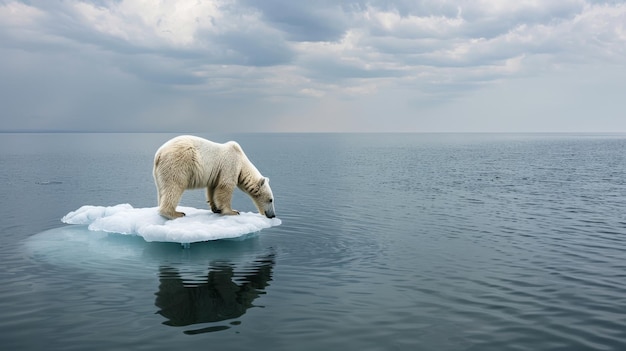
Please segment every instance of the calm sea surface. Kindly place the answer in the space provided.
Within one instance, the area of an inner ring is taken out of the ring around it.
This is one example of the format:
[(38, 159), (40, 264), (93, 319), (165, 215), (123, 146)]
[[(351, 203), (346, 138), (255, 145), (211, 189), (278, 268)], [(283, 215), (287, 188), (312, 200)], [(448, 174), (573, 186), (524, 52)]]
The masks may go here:
[[(626, 350), (626, 135), (334, 134), (287, 134), (199, 135), (217, 141), (237, 140), (262, 173), (270, 177), (281, 224), (244, 240), (195, 243), (188, 250), (175, 243), (146, 243), (141, 238), (85, 231), (84, 227), (63, 225), (59, 218), (83, 205), (109, 206), (128, 202), (135, 207), (156, 207), (156, 194), (151, 174), (153, 154), (172, 134), (0, 134), (0, 344), (4, 350), (200, 350)], [(186, 192), (181, 205), (206, 208), (203, 190)], [(232, 207), (244, 211), (255, 211), (251, 201), (238, 190)]]

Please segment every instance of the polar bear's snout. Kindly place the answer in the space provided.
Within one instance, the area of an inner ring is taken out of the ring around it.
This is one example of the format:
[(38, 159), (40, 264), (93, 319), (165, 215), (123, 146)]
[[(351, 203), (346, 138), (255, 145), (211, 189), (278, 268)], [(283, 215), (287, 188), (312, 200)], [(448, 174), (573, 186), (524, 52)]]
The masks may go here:
[(259, 211), (260, 214), (265, 216), (270, 219), (276, 217), (275, 214), (273, 199), (271, 197), (269, 200), (262, 202), (257, 202), (257, 207)]
[(272, 204), (270, 204), (268, 209), (265, 210), (265, 216), (270, 219), (275, 217), (275, 215), (274, 208)]

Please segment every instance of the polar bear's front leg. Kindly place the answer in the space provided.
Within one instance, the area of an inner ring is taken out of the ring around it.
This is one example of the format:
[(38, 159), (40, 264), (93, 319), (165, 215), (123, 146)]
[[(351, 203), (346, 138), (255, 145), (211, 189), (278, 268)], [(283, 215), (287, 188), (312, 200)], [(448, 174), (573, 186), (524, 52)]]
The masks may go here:
[(220, 213), (220, 209), (217, 206), (215, 201), (214, 194), (215, 189), (210, 186), (208, 186), (207, 189), (207, 203), (209, 204), (210, 208), (213, 213)]
[(213, 210), (213, 212), (219, 213), (223, 215), (238, 215), (240, 211), (233, 210), (231, 206), (232, 196), (236, 185), (222, 184), (216, 187), (213, 194), (215, 202), (211, 204), (216, 206), (217, 211)]

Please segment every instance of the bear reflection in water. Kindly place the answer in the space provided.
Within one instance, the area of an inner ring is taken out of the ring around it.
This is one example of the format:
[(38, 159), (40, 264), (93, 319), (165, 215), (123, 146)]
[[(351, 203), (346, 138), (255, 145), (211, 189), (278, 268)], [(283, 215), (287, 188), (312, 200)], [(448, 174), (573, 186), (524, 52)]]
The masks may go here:
[[(176, 268), (165, 266), (159, 268), (159, 279), (160, 283), (155, 304), (160, 309), (157, 313), (168, 319), (163, 324), (173, 326), (185, 326), (195, 324), (217, 322), (237, 318), (243, 315), (247, 309), (254, 306), (253, 302), (259, 295), (264, 294), (264, 290), (271, 280), (274, 263), (274, 254), (256, 259), (251, 266), (238, 274), (233, 264), (226, 262), (217, 262), (210, 265), (206, 279), (190, 281), (183, 279), (180, 273)], [(230, 328), (226, 326), (213, 326), (196, 330), (185, 331), (186, 334), (193, 334), (223, 330)], [(239, 322), (232, 322), (232, 326)]]

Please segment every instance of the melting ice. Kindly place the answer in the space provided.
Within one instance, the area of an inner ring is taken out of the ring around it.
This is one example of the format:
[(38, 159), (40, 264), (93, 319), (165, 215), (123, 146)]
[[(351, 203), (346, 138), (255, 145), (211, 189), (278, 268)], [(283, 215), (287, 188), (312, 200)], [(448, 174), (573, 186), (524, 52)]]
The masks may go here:
[(223, 216), (213, 213), (209, 210), (204, 210), (188, 207), (179, 206), (178, 210), (184, 212), (186, 216), (172, 220), (168, 220), (159, 215), (157, 207), (147, 208), (134, 208), (129, 203), (112, 206), (93, 206), (87, 205), (69, 213), (62, 218), (62, 222), (69, 224), (77, 224), (88, 225), (89, 230), (142, 236), (147, 241), (187, 243), (224, 239), (235, 238), (267, 228), (281, 224), (281, 220), (277, 218), (269, 219), (257, 213), (243, 212), (237, 216)]

